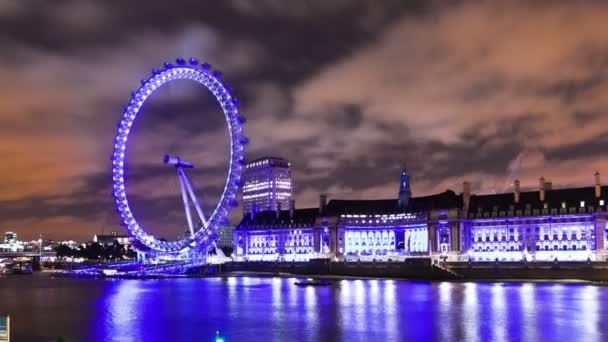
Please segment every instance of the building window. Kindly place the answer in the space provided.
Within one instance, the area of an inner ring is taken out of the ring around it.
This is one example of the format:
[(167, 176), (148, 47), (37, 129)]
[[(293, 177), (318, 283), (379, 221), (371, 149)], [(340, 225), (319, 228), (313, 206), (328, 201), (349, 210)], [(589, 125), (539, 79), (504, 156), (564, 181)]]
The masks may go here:
[(561, 208), (564, 209), (566, 208), (566, 202), (562, 202), (561, 204)]
[(581, 201), (580, 203), (580, 207), (582, 208), (585, 207), (585, 201)]
[(604, 201), (602, 198), (599, 202), (599, 205), (602, 206), (606, 203)]

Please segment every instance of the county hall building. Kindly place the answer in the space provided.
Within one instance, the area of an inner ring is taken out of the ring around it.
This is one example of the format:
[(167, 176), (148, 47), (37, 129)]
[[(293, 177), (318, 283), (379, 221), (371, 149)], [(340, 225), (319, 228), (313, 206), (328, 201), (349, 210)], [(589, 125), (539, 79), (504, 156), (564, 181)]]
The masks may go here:
[[(608, 243), (606, 239), (608, 188), (600, 185), (600, 175), (596, 172), (594, 186), (581, 188), (553, 189), (552, 184), (541, 177), (536, 191), (520, 191), (519, 181), (515, 180), (512, 193), (481, 195), (472, 194), (469, 182), (464, 182), (460, 194), (450, 190), (434, 195), (417, 197), (411, 195), (408, 173), (404, 169), (401, 173), (398, 195), (394, 199), (372, 200), (355, 200), (333, 199), (328, 202), (325, 195), (320, 196), (319, 206), (315, 208), (296, 208), (294, 199), (290, 199), (287, 207), (281, 205), (286, 195), (278, 200), (271, 210), (248, 210), (234, 230), (234, 252), (237, 260), (262, 261), (307, 261), (311, 259), (325, 259), (355, 261), (383, 261), (425, 256), (443, 257), (449, 261), (577, 261), (606, 260)], [(291, 198), (291, 181), (283, 178), (282, 182), (289, 185), (289, 195)], [(266, 183), (269, 189), (277, 182), (269, 179)]]

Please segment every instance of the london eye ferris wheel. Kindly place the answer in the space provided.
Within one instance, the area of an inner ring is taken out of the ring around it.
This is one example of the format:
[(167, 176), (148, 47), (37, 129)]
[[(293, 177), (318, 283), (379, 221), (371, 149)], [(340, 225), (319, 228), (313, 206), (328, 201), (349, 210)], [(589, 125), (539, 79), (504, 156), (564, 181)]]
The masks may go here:
[[(194, 57), (186, 61), (180, 57), (173, 63), (166, 62), (161, 70), (154, 69), (150, 77), (141, 81), (141, 86), (133, 92), (129, 104), (125, 107), (122, 119), (118, 125), (118, 131), (114, 141), (114, 151), (112, 157), (112, 171), (113, 193), (117, 210), (120, 214), (123, 225), (128, 229), (129, 235), (141, 245), (155, 253), (177, 253), (192, 249), (203, 250), (211, 245), (216, 238), (219, 227), (228, 222), (227, 216), (232, 208), (238, 205), (236, 199), (241, 183), (242, 171), (244, 163), (244, 147), (249, 141), (243, 134), (243, 126), (245, 119), (239, 114), (238, 99), (232, 95), (230, 86), (223, 82), (221, 72), (212, 70), (208, 63), (199, 63)], [(130, 131), (144, 103), (158, 89), (169, 82), (186, 79), (194, 81), (208, 89), (213, 95), (221, 107), (227, 123), (230, 150), (228, 161), (228, 170), (223, 190), (217, 204), (208, 218), (201, 208), (197, 197), (185, 170), (195, 167), (193, 162), (172, 155), (159, 156), (159, 161), (176, 168), (179, 181), (184, 209), (190, 235), (175, 241), (165, 241), (144, 230), (132, 212), (127, 194), (125, 180), (125, 165)], [(193, 223), (192, 215), (197, 215), (199, 219), (199, 224)], [(191, 206), (195, 209), (195, 213), (191, 213)]]

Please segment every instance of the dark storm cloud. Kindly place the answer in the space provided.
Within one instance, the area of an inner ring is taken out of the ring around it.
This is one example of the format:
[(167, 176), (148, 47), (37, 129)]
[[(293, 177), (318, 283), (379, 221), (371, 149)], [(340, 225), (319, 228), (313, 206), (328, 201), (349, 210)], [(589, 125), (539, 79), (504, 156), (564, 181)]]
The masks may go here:
[(580, 111), (576, 111), (573, 115), (574, 118), (576, 123), (580, 125), (584, 125), (592, 122), (600, 118), (605, 113), (601, 112)]
[[(325, 181), (320, 183), (326, 182), (326, 186), (333, 184), (337, 184), (356, 189), (365, 189), (385, 184), (391, 182), (397, 184), (400, 168), (409, 166), (410, 164), (414, 174), (420, 164), (417, 164), (417, 156), (413, 154), (408, 154), (404, 149), (403, 145), (396, 143), (388, 143), (377, 146), (374, 146), (374, 150), (383, 152), (366, 154), (365, 156), (352, 160), (345, 160), (341, 162), (338, 168), (332, 171)], [(407, 157), (408, 165), (403, 164)]]
[(597, 158), (605, 155), (608, 148), (608, 130), (604, 133), (576, 144), (568, 145), (552, 149), (545, 150), (545, 155), (548, 160), (576, 160), (590, 158)]
[(465, 91), (463, 92), (462, 99), (465, 101), (469, 101), (482, 100), (497, 93), (502, 91), (506, 88), (506, 84), (507, 80), (501, 75), (487, 75), (486, 78), (474, 83), (467, 87), (465, 87)]
[(574, 103), (578, 98), (580, 96), (600, 86), (605, 80), (604, 76), (600, 74), (595, 74), (595, 75), (582, 79), (561, 80), (542, 89), (538, 94), (542, 96), (557, 96), (566, 104)]
[(15, 200), (0, 201), (0, 213), (4, 220), (41, 219), (46, 219), (56, 217), (76, 217), (86, 219), (98, 219), (97, 215), (99, 211), (104, 209), (102, 205), (109, 205), (112, 201), (104, 201), (88, 200), (75, 203), (62, 203), (63, 197), (51, 196), (47, 197), (39, 196), (34, 196)]
[(504, 174), (510, 162), (522, 151), (523, 147), (522, 143), (514, 139), (510, 141), (502, 141), (498, 144), (489, 144), (485, 138), (480, 138), (469, 142), (450, 145), (438, 142), (428, 144), (427, 150), (429, 155), (438, 154), (442, 154), (446, 156), (434, 162), (432, 166), (425, 169), (424, 176), (437, 181), (456, 174), (465, 174), (475, 172), (482, 172), (491, 175), (500, 175)]
[[(319, 191), (338, 197), (371, 198), (395, 196), (400, 167), (410, 169), (415, 194), (424, 195), (472, 181), (476, 190), (486, 190), (514, 174), (522, 178), (522, 187), (542, 174), (556, 182), (579, 183), (588, 178), (586, 168), (599, 169), (606, 163), (603, 154), (607, 83), (606, 6), (601, 2), (385, 1), (311, 1), (289, 2), (277, 0), (204, 2), (187, 0), (170, 3), (151, 1), (37, 1), (0, 2), (0, 76), (11, 81), (0, 84), (0, 157), (10, 161), (11, 169), (0, 169), (5, 185), (0, 193), (0, 223), (28, 236), (40, 227), (60, 236), (85, 238), (98, 229), (100, 221), (117, 224), (109, 182), (111, 142), (124, 105), (149, 71), (178, 56), (203, 58), (222, 70), (242, 104), (242, 114), (248, 118), (244, 133), (252, 140), (246, 151), (248, 160), (265, 155), (284, 156), (292, 161), (297, 202), (316, 205)], [(184, 223), (175, 171), (161, 163), (161, 155), (170, 151), (203, 163), (192, 175), (193, 182), (206, 193), (219, 192), (223, 185), (225, 124), (212, 99), (177, 91), (162, 95), (163, 89), (152, 97), (136, 123), (128, 148), (127, 181), (138, 217), (152, 230), (169, 225), (182, 228)]]
[[(0, 39), (9, 45), (26, 46), (64, 54), (80, 55), (84, 58), (91, 58), (90, 51), (101, 52), (103, 48), (132, 43), (133, 36), (144, 38), (151, 33), (173, 33), (187, 26), (203, 24), (219, 32), (226, 38), (220, 43), (227, 44), (231, 40), (252, 40), (259, 44), (268, 52), (266, 60), (260, 63), (258, 71), (248, 76), (257, 79), (261, 77), (291, 83), (309, 75), (326, 63), (348, 54), (360, 44), (368, 42), (385, 26), (405, 13), (420, 14), (428, 11), (429, 5), (424, 1), (384, 1), (381, 7), (370, 1), (354, 1), (330, 3), (322, 1), (306, 1), (295, 13), (291, 7), (298, 5), (281, 2), (234, 1), (206, 2), (187, 0), (173, 6), (163, 2), (116, 1), (106, 2), (83, 0), (66, 0), (53, 2), (33, 1), (28, 5), (22, 5), (17, 15), (0, 19)], [(40, 31), (39, 27), (53, 28)]]
[(106, 211), (106, 206), (112, 205), (111, 192), (111, 182), (108, 174), (102, 173), (97, 173), (82, 176), (83, 184), (75, 191), (59, 195), (39, 196), (33, 196), (12, 200), (8, 200), (0, 201), (0, 217), (6, 220), (34, 219), (45, 219), (57, 217), (77, 217), (87, 220), (100, 219), (100, 213)]
[[(331, 186), (347, 189), (353, 189), (343, 193), (329, 193), (335, 197), (357, 196), (358, 189), (362, 190), (385, 186), (396, 188), (400, 169), (406, 167), (413, 180), (423, 181), (433, 184), (439, 184), (443, 180), (454, 175), (461, 175), (478, 172), (493, 176), (501, 176), (508, 170), (510, 162), (523, 151), (523, 140), (533, 133), (534, 124), (543, 119), (543, 115), (529, 113), (516, 120), (501, 122), (498, 130), (486, 135), (479, 133), (487, 126), (493, 126), (490, 122), (462, 131), (460, 142), (449, 144), (436, 140), (422, 142), (415, 139), (407, 127), (399, 123), (387, 124), (379, 121), (373, 124), (381, 129), (384, 136), (383, 140), (364, 147), (365, 152), (353, 158), (328, 151), (320, 155), (311, 154), (310, 149), (319, 140), (318, 136), (308, 141), (299, 141), (283, 147), (283, 151), (291, 151), (289, 154), (306, 156), (305, 160), (309, 160), (309, 165), (295, 165), (294, 175), (298, 191), (310, 189), (317, 193), (327, 193)], [(310, 162), (317, 158), (340, 160), (329, 173), (319, 173), (318, 169), (310, 167)], [(340, 130), (343, 126), (337, 121), (328, 130)], [(451, 184), (448, 188), (459, 192), (458, 184)], [(424, 195), (428, 189), (420, 189)], [(319, 174), (319, 177), (310, 177), (314, 174)], [(395, 195), (388, 192), (387, 197)]]
[[(88, 221), (95, 225), (100, 224), (109, 224), (115, 226), (119, 224), (118, 214), (108, 213), (108, 209), (115, 206), (111, 193), (112, 185), (109, 175), (105, 172), (81, 176), (82, 184), (75, 191), (59, 195), (45, 196), (32, 196), (15, 200), (8, 200), (0, 201), (0, 217), (7, 221), (28, 219), (41, 220), (70, 217)], [(169, 189), (164, 196), (150, 196), (145, 193), (129, 191), (129, 186), (135, 186), (139, 183), (148, 186), (155, 186), (148, 181), (160, 177), (168, 177), (166, 169), (173, 169), (164, 165), (155, 166), (137, 165), (127, 176), (127, 188), (132, 209), (142, 224), (151, 223), (164, 223), (168, 222), (175, 224), (175, 220), (171, 221), (171, 213), (180, 212), (184, 210), (179, 189)], [(219, 195), (224, 188), (213, 185), (202, 186), (194, 181), (195, 176), (190, 178), (196, 194), (203, 195), (203, 190), (208, 194), (199, 198), (202, 209), (209, 215), (213, 209)], [(217, 169), (206, 169), (205, 174), (208, 179), (210, 175), (224, 176), (223, 170)], [(154, 233), (160, 233), (159, 227), (152, 227)], [(185, 221), (179, 223), (185, 225)]]
[(359, 127), (363, 123), (364, 117), (363, 110), (360, 106), (356, 105), (344, 105), (336, 110), (326, 113), (325, 119), (328, 125), (333, 126), (341, 127), (345, 129), (353, 129)]
[(163, 127), (170, 126), (176, 127), (181, 132), (187, 135), (195, 133), (202, 134), (220, 129), (225, 129), (226, 124), (226, 120), (223, 114), (219, 108), (216, 100), (210, 96), (198, 96), (194, 99), (176, 99), (159, 103), (147, 103), (140, 112), (141, 118), (137, 123), (137, 131), (151, 131), (162, 132)]

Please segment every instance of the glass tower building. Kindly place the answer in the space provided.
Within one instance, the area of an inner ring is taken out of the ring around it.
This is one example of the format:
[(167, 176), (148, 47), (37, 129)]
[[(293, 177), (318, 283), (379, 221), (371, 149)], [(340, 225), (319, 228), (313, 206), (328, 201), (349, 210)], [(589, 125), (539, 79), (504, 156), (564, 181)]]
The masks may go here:
[(243, 200), (243, 208), (244, 214), (260, 211), (271, 210), (276, 210), (279, 205), (282, 209), (287, 209), (292, 198), (292, 188), (291, 169), (290, 162), (282, 158), (272, 157), (265, 157), (255, 160), (247, 164), (244, 173)]

